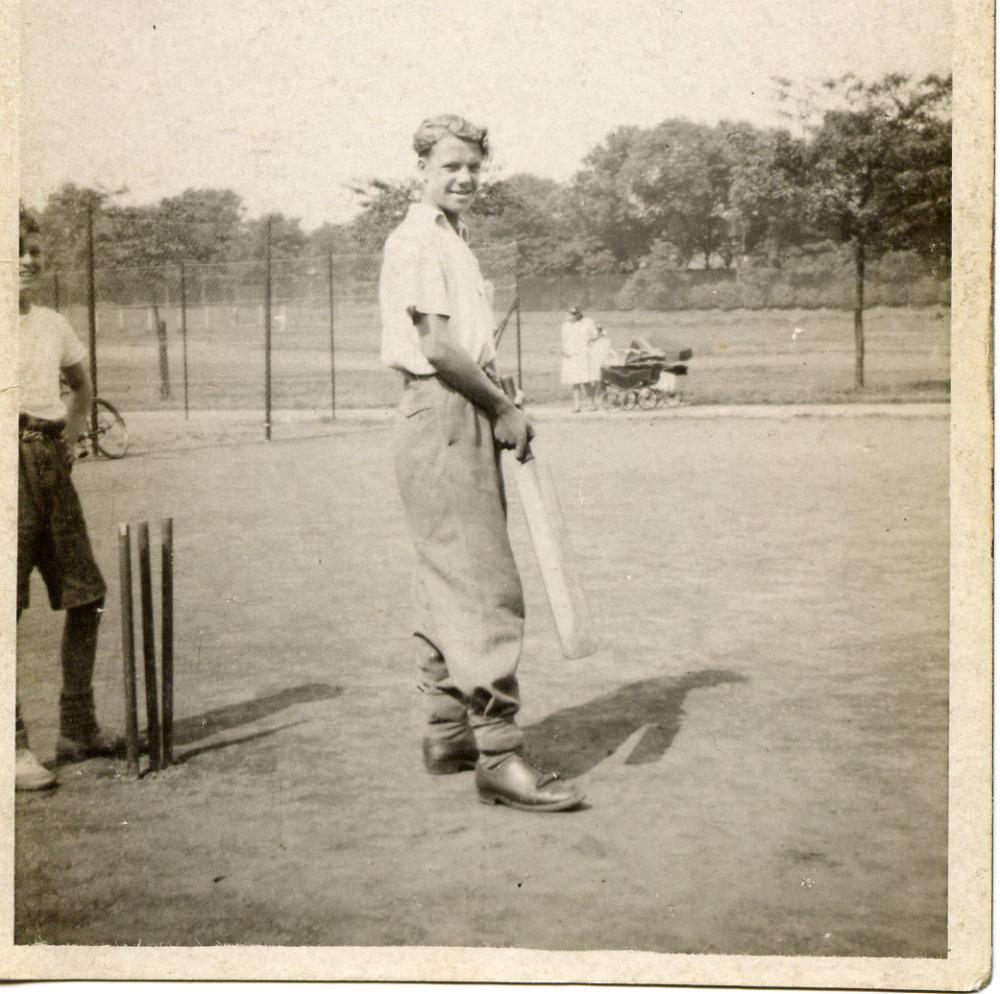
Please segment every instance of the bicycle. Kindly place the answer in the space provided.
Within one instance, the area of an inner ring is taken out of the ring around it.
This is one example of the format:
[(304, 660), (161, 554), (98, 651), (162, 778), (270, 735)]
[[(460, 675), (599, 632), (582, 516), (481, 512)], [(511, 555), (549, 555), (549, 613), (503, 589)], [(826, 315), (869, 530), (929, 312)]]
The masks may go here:
[[(126, 455), (129, 443), (128, 431), (124, 418), (115, 406), (102, 398), (96, 398), (97, 424), (96, 431), (91, 428), (91, 418), (89, 412), (86, 421), (87, 428), (78, 436), (75, 456), (77, 460), (84, 459), (92, 453), (95, 440), (98, 452), (110, 459), (120, 459)], [(60, 389), (61, 394), (64, 398), (69, 391), (68, 384), (61, 378)]]
[(108, 459), (120, 459), (126, 455), (129, 443), (128, 431), (124, 418), (112, 403), (97, 397), (97, 431), (91, 429), (88, 416), (88, 428), (78, 437), (76, 459), (86, 458), (93, 450), (93, 444), (96, 440), (97, 450)]

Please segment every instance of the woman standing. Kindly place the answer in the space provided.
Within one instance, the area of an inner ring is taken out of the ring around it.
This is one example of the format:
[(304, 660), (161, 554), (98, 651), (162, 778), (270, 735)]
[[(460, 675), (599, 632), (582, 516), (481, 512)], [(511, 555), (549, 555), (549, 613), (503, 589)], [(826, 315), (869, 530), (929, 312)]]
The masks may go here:
[(590, 348), (591, 341), (597, 338), (597, 328), (589, 318), (585, 318), (581, 310), (574, 306), (568, 310), (568, 319), (562, 324), (562, 358), (561, 384), (572, 386), (573, 398), (573, 412), (581, 411), (581, 395), (585, 388), (593, 410), (597, 410), (594, 388), (591, 377)]

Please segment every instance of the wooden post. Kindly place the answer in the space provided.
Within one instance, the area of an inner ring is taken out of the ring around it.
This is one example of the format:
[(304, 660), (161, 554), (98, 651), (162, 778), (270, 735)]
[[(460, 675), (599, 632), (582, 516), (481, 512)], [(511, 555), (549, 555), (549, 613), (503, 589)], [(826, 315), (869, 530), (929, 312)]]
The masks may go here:
[(183, 261), (180, 266), (181, 325), (183, 362), (184, 404), (185, 419), (189, 418), (189, 392), (187, 314), (186, 271)]
[(166, 518), (161, 521), (161, 677), (162, 761), (165, 766), (173, 763), (173, 710), (174, 662), (173, 614), (173, 518)]
[(515, 298), (516, 302), (515, 313), (515, 323), (516, 337), (518, 388), (523, 391), (522, 350), (521, 307), (519, 280), (519, 246), (515, 242)]
[(90, 419), (92, 456), (98, 456), (98, 420), (97, 403), (98, 389), (96, 347), (97, 327), (95, 274), (93, 201), (89, 200), (87, 205), (88, 275), (88, 311), (90, 368), (92, 391)]
[(171, 395), (168, 346), (166, 321), (160, 318), (158, 303), (152, 303), (153, 319), (156, 331), (158, 349), (160, 384), (160, 399), (169, 399)]
[(157, 689), (156, 646), (153, 605), (149, 526), (146, 521), (139, 523), (139, 536), (138, 541), (140, 576), (140, 592), (143, 646), (144, 683), (147, 717), (147, 728), (149, 768), (152, 772), (162, 768), (162, 751), (161, 728), (159, 716), (159, 695)]
[(265, 434), (267, 440), (271, 440), (271, 412), (272, 392), (271, 369), (272, 326), (272, 216), (268, 215), (266, 227), (265, 260), (266, 271), (265, 276), (265, 292), (264, 315), (265, 337)]
[(328, 257), (329, 322), (330, 360), (331, 394), (331, 417), (336, 420), (336, 388), (335, 365), (335, 293), (333, 256), (331, 253)]
[(125, 721), (126, 759), (128, 774), (139, 777), (139, 766), (136, 675), (134, 637), (133, 588), (131, 562), (131, 542), (129, 526), (123, 523), (119, 525), (119, 565), (123, 666), (123, 678)]
[(859, 239), (855, 243), (855, 257), (856, 271), (854, 325), (855, 349), (855, 386), (858, 390), (864, 387), (864, 373), (865, 345), (863, 319), (864, 299), (865, 264), (865, 248), (863, 240)]

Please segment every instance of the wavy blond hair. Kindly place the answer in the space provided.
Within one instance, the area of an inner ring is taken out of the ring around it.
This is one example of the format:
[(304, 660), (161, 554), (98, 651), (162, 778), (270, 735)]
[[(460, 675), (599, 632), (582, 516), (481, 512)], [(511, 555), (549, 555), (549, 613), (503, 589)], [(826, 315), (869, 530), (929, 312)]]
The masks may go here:
[(485, 159), (489, 154), (488, 129), (479, 126), (458, 115), (452, 114), (442, 114), (424, 120), (415, 133), (413, 139), (413, 147), (419, 157), (424, 158), (428, 155), (436, 143), (448, 135), (477, 144)]

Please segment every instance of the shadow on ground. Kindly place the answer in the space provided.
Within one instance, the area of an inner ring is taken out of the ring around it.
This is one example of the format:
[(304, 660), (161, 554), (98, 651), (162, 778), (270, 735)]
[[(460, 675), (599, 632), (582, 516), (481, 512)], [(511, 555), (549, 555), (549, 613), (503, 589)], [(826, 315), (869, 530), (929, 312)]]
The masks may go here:
[(624, 761), (629, 765), (655, 762), (664, 755), (679, 730), (684, 715), (683, 702), (689, 691), (729, 683), (745, 683), (747, 678), (736, 672), (712, 669), (689, 673), (679, 677), (661, 677), (634, 682), (580, 705), (553, 713), (541, 721), (525, 729), (527, 744), (533, 754), (559, 770), (567, 778), (583, 775), (618, 749), (630, 736), (645, 726), (646, 730)]
[[(177, 721), (174, 725), (173, 741), (175, 746), (190, 745), (211, 736), (253, 723), (296, 705), (334, 699), (342, 694), (343, 690), (340, 686), (318, 683), (312, 683), (284, 689), (274, 694), (228, 705)], [(270, 734), (267, 730), (249, 735), (237, 741), (247, 741)], [(192, 752), (202, 752), (208, 749), (199, 749)]]

